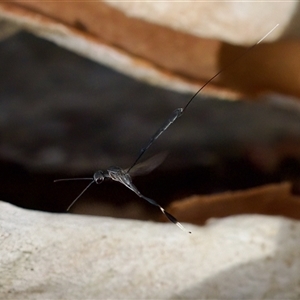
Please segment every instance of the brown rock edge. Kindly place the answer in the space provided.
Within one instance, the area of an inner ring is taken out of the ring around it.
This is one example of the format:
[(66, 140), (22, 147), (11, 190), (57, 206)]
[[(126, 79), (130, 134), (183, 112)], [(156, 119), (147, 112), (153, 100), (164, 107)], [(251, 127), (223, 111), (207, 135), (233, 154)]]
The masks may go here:
[(174, 202), (167, 208), (169, 212), (176, 216), (176, 218), (182, 222), (187, 222), (200, 225), (204, 224), (209, 218), (219, 218), (231, 215), (244, 214), (252, 214), (275, 215), (287, 217), (299, 220), (300, 218), (300, 197), (292, 195), (291, 190), (291, 184), (287, 182), (282, 183), (266, 185), (241, 191), (228, 192), (205, 196), (193, 196)]
[[(60, 30), (66, 29), (65, 34), (87, 41), (87, 46), (94, 43), (108, 47), (110, 52), (116, 52), (130, 59), (132, 70), (128, 70), (128, 66), (121, 66), (117, 59), (109, 65), (120, 71), (146, 81), (177, 90), (194, 91), (222, 68), (244, 52), (246, 47), (232, 45), (218, 40), (199, 38), (193, 35), (128, 16), (116, 9), (102, 2), (50, 2), (46, 1), (30, 2), (23, 2), (12, 1), (0, 4), (0, 17), (18, 23), (23, 27), (36, 32), (39, 28), (39, 35), (55, 41), (55, 35), (61, 34)], [(300, 50), (300, 42), (296, 40), (287, 40), (264, 44), (260, 44), (250, 53), (219, 76), (204, 92), (216, 95), (221, 98), (233, 99), (242, 95), (256, 95), (263, 92), (278, 92), (296, 96), (300, 96), (300, 87), (298, 83), (298, 71), (300, 67), (300, 61), (297, 57)], [(89, 49), (81, 50), (76, 49), (76, 43), (72, 43), (67, 39), (60, 45), (106, 64), (106, 57), (95, 58), (95, 53), (89, 53)], [(134, 69), (143, 68), (143, 72), (138, 72)]]

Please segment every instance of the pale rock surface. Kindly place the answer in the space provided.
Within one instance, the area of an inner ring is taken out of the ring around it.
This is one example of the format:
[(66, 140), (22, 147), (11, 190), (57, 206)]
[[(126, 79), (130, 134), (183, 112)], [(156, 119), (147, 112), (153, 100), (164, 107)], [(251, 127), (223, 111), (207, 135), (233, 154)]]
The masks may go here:
[[(251, 45), (266, 35), (277, 23), (281, 25), (263, 41), (268, 42), (289, 37), (298, 38), (300, 24), (299, 19), (300, 11), (297, 1), (265, 2), (243, 2), (187, 1), (176, 3), (172, 1), (137, 1), (106, 1), (93, 4), (104, 6), (104, 10), (114, 10), (114, 14), (124, 14), (129, 19), (134, 19), (158, 27), (177, 31), (190, 36), (228, 42), (240, 45)], [(39, 12), (41, 8), (40, 4), (36, 5), (39, 9), (30, 10), (24, 3), (20, 5), (10, 1), (0, 4), (0, 22), (7, 22), (54, 42), (60, 46), (105, 65), (125, 74), (154, 85), (182, 92), (195, 92), (212, 76), (220, 69), (218, 64), (219, 43), (214, 43), (209, 46), (205, 43), (198, 49), (199, 55), (191, 59), (189, 55), (183, 53), (191, 47), (184, 42), (186, 46), (172, 66), (166, 66), (155, 60), (150, 59), (145, 53), (133, 54), (133, 50), (114, 45), (116, 41), (104, 41), (74, 27), (67, 26), (64, 21), (47, 16), (47, 0), (42, 5), (46, 12)], [(223, 99), (227, 98), (232, 99), (240, 98), (242, 94), (227, 88), (221, 88), (213, 83), (205, 89), (204, 93), (217, 96)], [(79, 12), (71, 12), (69, 8), (64, 15), (69, 14), (74, 17), (74, 23), (79, 17)], [(101, 25), (111, 28), (119, 25), (113, 19), (111, 24)], [(153, 36), (153, 32), (143, 35), (144, 40), (150, 41), (149, 37)], [(174, 48), (167, 56), (163, 61), (171, 56), (176, 57)], [(151, 52), (157, 51), (157, 45), (150, 45)], [(81, 10), (90, 9), (88, 3)], [(167, 45), (173, 44), (174, 39), (165, 43)], [(273, 90), (273, 87), (266, 86), (266, 90)], [(99, 29), (98, 22), (93, 26)], [(161, 31), (160, 35), (167, 35)], [(192, 59), (192, 66), (188, 64)], [(199, 64), (199, 69), (194, 67)], [(179, 63), (183, 59), (184, 64)], [(194, 42), (198, 45), (199, 40)], [(188, 55), (189, 59), (183, 57)], [(285, 72), (291, 74), (290, 70)], [(208, 56), (205, 59), (205, 52)], [(32, 3), (28, 6), (32, 8)]]
[(185, 224), (193, 232), (190, 236), (172, 224), (160, 224), (130, 220), (44, 213), (26, 210), (1, 202), (0, 207), (0, 299), (163, 299), (299, 299), (300, 291), (299, 275), (300, 261), (300, 222), (282, 218), (253, 215), (236, 216), (214, 221), (203, 227)]
[[(6, 26), (16, 26), (26, 30), (38, 36), (49, 40), (60, 46), (97, 62), (103, 63), (105, 65), (125, 74), (152, 84), (183, 92), (196, 91), (200, 86), (186, 82), (182, 82), (182, 80), (174, 79), (169, 75), (161, 74), (161, 72), (144, 61), (136, 63), (135, 60), (122, 50), (100, 43), (96, 40), (91, 38), (87, 39), (83, 34), (73, 30), (68, 27), (53, 20), (48, 19), (43, 16), (35, 17), (17, 10), (12, 12), (2, 8), (0, 2), (0, 21), (9, 24)], [(176, 87), (174, 89), (174, 83)]]
[[(275, 33), (267, 37), (265, 41), (271, 41), (281, 36), (284, 32), (289, 36), (291, 20), (296, 16), (298, 3), (295, 1), (284, 1), (271, 3), (266, 1), (181, 1), (177, 2), (171, 1), (158, 2), (154, 1), (139, 1), (135, 2), (123, 1), (111, 1), (107, 0), (107, 5), (113, 6), (129, 16), (146, 20), (152, 23), (158, 24), (201, 37), (226, 41), (230, 43), (241, 44), (252, 44), (256, 42), (278, 23), (281, 25)], [(295, 37), (296, 32), (292, 31)]]

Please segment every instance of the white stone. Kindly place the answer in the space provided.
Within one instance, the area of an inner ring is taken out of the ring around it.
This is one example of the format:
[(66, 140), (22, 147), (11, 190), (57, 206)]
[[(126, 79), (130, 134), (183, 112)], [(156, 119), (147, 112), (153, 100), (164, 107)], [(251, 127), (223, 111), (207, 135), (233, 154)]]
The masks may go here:
[(291, 35), (299, 37), (299, 31), (290, 28), (293, 18), (298, 21), (293, 21), (293, 26), (299, 28), (300, 21), (297, 17), (298, 4), (297, 1), (214, 1), (163, 1), (149, 1), (145, 0), (137, 1), (114, 1), (106, 0), (107, 5), (110, 5), (131, 17), (146, 20), (151, 23), (157, 24), (204, 38), (208, 38), (221, 40), (236, 44), (250, 45), (256, 42), (261, 38), (278, 23), (280, 26), (277, 30), (265, 39), (265, 42), (274, 40), (283, 35)]
[(147, 222), (107, 218), (45, 213), (18, 208), (0, 201), (0, 299), (152, 299), (299, 299), (300, 291), (299, 271), (300, 267), (300, 222), (278, 217), (251, 215), (244, 215), (211, 221), (208, 225), (201, 227), (185, 224), (193, 232), (190, 236), (172, 224)]

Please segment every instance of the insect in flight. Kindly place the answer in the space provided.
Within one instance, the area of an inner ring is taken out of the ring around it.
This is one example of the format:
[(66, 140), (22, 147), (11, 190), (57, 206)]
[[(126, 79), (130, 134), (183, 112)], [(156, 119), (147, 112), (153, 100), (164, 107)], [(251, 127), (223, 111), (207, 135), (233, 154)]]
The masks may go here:
[(129, 175), (129, 169), (123, 169), (117, 166), (112, 166), (105, 170), (99, 170), (94, 173), (93, 177), (87, 178), (74, 178), (58, 179), (53, 182), (76, 180), (89, 180), (91, 181), (86, 187), (73, 201), (66, 210), (68, 211), (73, 205), (93, 183), (100, 184), (106, 179), (110, 179), (119, 182), (124, 185), (132, 191), (141, 198), (147, 201), (151, 204), (158, 207), (161, 211), (167, 218), (181, 229), (186, 231), (182, 224), (180, 224), (176, 218), (169, 213), (161, 206), (157, 202), (152, 199), (145, 196), (141, 193), (133, 183), (131, 176), (135, 176), (149, 173), (162, 163), (167, 154), (163, 153), (154, 156), (143, 163), (137, 164), (131, 168)]
[[(212, 77), (192, 96), (184, 107), (175, 109), (171, 115), (155, 133), (151, 137), (146, 146), (141, 149), (138, 156), (132, 165), (127, 169), (123, 169), (119, 167), (115, 166), (110, 167), (106, 170), (100, 170), (94, 173), (93, 177), (87, 178), (71, 178), (54, 180), (54, 182), (76, 180), (90, 180), (90, 183), (86, 187), (73, 201), (69, 206), (67, 210), (69, 210), (74, 204), (93, 183), (100, 184), (106, 179), (111, 179), (124, 185), (132, 191), (138, 196), (153, 205), (158, 207), (165, 216), (182, 230), (187, 231), (181, 223), (154, 200), (143, 195), (132, 182), (131, 176), (137, 175), (143, 173), (149, 173), (161, 163), (165, 157), (165, 155), (157, 155), (141, 164), (137, 164), (138, 162), (144, 154), (150, 147), (168, 128), (172, 124), (182, 115), (191, 103), (201, 91), (221, 73), (239, 60), (268, 36), (279, 24), (278, 24), (255, 44), (249, 48), (241, 55), (227, 65)], [(144, 172), (140, 172), (143, 168)]]

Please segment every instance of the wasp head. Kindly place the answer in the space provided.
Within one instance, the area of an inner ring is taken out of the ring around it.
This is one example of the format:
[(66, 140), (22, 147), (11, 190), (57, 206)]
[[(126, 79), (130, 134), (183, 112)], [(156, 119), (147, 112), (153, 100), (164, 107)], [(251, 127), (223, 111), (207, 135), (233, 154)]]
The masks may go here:
[(93, 176), (94, 181), (96, 184), (100, 184), (104, 181), (105, 175), (104, 177), (104, 172), (102, 170), (98, 170), (100, 171), (95, 172)]

